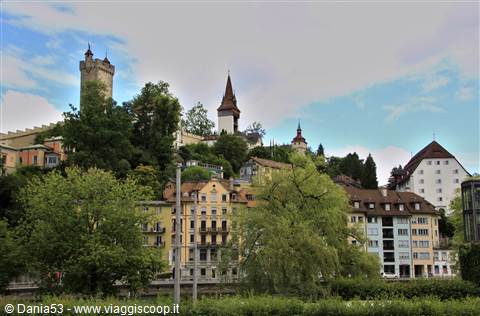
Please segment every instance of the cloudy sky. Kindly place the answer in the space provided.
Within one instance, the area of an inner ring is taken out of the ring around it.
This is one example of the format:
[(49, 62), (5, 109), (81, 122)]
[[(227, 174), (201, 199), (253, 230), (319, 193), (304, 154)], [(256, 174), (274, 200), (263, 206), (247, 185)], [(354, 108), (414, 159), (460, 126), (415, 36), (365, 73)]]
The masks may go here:
[(299, 119), (309, 145), (314, 149), (322, 142), (328, 155), (341, 155), (355, 151), (363, 158), (371, 152), (376, 161), (380, 184), (386, 183), (390, 169), (397, 164), (405, 165), (411, 156), (435, 138), (459, 159), (469, 172), (479, 172), (479, 5), (477, 1), (369, 2), (296, 2), (182, 1), (178, 2), (132, 1), (78, 1), (34, 2), (2, 1), (1, 84), (0, 131), (4, 132), (57, 121), (70, 104), (79, 105), (79, 63), (90, 41), (95, 57), (103, 58), (107, 49), (109, 59), (116, 67), (113, 96), (119, 102), (130, 100), (147, 81), (167, 81), (186, 110), (198, 101), (207, 106), (211, 118), (216, 121), (216, 108), (220, 103), (229, 69), (241, 112), (240, 127), (244, 128), (253, 121), (260, 121), (267, 129), (266, 143), (273, 139), (278, 143), (291, 142)]

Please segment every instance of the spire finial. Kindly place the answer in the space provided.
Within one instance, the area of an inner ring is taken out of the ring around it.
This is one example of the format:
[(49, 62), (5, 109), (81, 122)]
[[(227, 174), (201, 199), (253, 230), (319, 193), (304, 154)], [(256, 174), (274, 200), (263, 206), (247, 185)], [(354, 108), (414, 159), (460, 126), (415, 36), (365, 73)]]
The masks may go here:
[(297, 129), (300, 130), (301, 130), (300, 120), (298, 120), (298, 125)]

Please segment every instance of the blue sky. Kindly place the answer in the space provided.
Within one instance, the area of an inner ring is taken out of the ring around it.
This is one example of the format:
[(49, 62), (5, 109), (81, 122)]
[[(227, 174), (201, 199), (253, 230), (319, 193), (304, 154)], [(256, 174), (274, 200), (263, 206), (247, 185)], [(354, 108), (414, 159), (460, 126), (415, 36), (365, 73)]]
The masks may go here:
[(210, 118), (216, 121), (216, 108), (221, 100), (228, 68), (242, 113), (240, 124), (243, 129), (252, 121), (260, 121), (267, 129), (266, 143), (273, 139), (278, 143), (289, 143), (300, 119), (307, 142), (315, 149), (321, 141), (329, 155), (342, 155), (356, 150), (363, 158), (371, 152), (377, 162), (380, 183), (384, 183), (392, 166), (406, 163), (411, 156), (435, 138), (459, 159), (469, 172), (479, 172), (479, 33), (478, 2), (446, 3), (433, 2), (411, 3), (290, 3), (186, 2), (182, 3), (122, 2), (112, 7), (104, 2), (66, 2), (62, 5), (50, 2), (5, 2), (2, 7), (1, 26), (2, 77), (0, 115), (0, 131), (4, 132), (57, 121), (70, 104), (79, 105), (79, 63), (90, 41), (96, 58), (103, 58), (107, 49), (109, 59), (116, 67), (114, 82), (114, 98), (119, 102), (130, 100), (146, 82), (162, 80), (168, 82), (186, 110), (199, 100), (208, 108)]

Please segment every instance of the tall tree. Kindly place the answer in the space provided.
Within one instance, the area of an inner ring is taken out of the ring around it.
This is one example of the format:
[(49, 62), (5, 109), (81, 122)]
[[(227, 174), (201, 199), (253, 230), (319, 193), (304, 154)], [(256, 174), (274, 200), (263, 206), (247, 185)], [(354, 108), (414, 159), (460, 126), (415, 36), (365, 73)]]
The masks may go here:
[[(241, 275), (246, 286), (250, 289), (262, 292), (279, 293), (289, 295), (313, 296), (318, 294), (322, 278), (327, 280), (343, 274), (362, 277), (366, 275), (371, 276), (378, 274), (378, 260), (364, 252), (361, 248), (349, 244), (347, 238), (355, 232), (347, 226), (347, 216), (349, 208), (348, 198), (344, 190), (332, 182), (328, 175), (317, 172), (315, 164), (308, 157), (292, 155), (292, 170), (282, 170), (272, 174), (271, 179), (266, 179), (266, 186), (256, 187), (256, 205), (252, 208), (244, 209), (235, 219), (236, 225), (231, 249), (232, 257), (226, 256), (224, 260), (235, 258), (234, 250), (239, 242)], [(357, 236), (360, 241), (362, 236)]]
[(68, 163), (85, 168), (96, 167), (103, 169), (114, 171), (118, 176), (124, 176), (130, 168), (129, 160), (132, 156), (133, 147), (130, 141), (132, 129), (131, 118), (126, 108), (117, 105), (109, 98), (105, 97), (105, 86), (101, 82), (93, 81), (87, 81), (82, 91), (80, 112), (71, 105), (71, 111), (64, 113), (63, 139), (64, 145), (68, 152)]
[(378, 184), (376, 170), (376, 165), (371, 155), (370, 153), (365, 161), (363, 168), (363, 172), (361, 180), (362, 187), (366, 189), (376, 189), (378, 188)]
[(171, 94), (168, 89), (169, 87), (168, 83), (162, 82), (155, 84), (148, 82), (142, 89), (140, 94), (127, 104), (131, 110), (133, 117), (133, 133), (132, 142), (136, 148), (135, 160), (134, 165), (142, 164), (156, 166), (161, 172), (165, 172), (172, 164), (174, 157), (173, 145), (180, 120), (180, 115), (181, 107), (178, 99)]
[(245, 131), (246, 134), (258, 134), (262, 138), (265, 136), (266, 132), (267, 131), (263, 128), (261, 123), (256, 121), (255, 121), (247, 127)]
[(361, 180), (363, 173), (363, 161), (361, 160), (356, 152), (352, 153), (354, 154), (350, 153), (345, 157), (341, 160), (339, 167), (341, 174), (347, 175), (355, 180)]
[(8, 227), (8, 223), (0, 218), (0, 293), (3, 292), (13, 278), (19, 275), (23, 271), (25, 263), (29, 259), (20, 257), (19, 253), (19, 249), (15, 243), (14, 238), (12, 232)]
[(214, 146), (215, 153), (221, 156), (230, 162), (234, 172), (236, 173), (239, 171), (242, 164), (246, 159), (248, 147), (246, 142), (241, 137), (231, 134), (224, 134), (219, 136)]
[(182, 118), (182, 127), (188, 132), (196, 135), (205, 136), (212, 135), (214, 126), (215, 126), (214, 122), (207, 118), (207, 110), (202, 103), (198, 102), (190, 110), (188, 110), (184, 118)]
[(320, 143), (317, 149), (317, 153), (316, 151), (317, 156), (325, 156), (324, 152), (324, 148), (322, 144)]
[[(118, 180), (110, 173), (95, 168), (84, 172), (76, 168), (66, 168), (66, 177), (55, 171), (48, 174), (42, 178), (33, 179), (21, 194), (26, 212), (25, 220), (17, 229), (20, 245), (29, 258), (28, 266), (30, 271), (36, 274), (46, 289), (59, 288), (69, 292), (94, 294), (101, 293), (106, 295), (115, 291), (114, 285), (116, 281), (124, 281), (134, 290), (147, 284), (156, 272), (163, 267), (158, 249), (147, 248), (143, 247), (143, 236), (139, 227), (150, 218), (138, 208), (138, 201), (151, 199), (151, 192), (131, 179), (123, 181)], [(61, 284), (57, 276), (59, 271), (62, 275)]]

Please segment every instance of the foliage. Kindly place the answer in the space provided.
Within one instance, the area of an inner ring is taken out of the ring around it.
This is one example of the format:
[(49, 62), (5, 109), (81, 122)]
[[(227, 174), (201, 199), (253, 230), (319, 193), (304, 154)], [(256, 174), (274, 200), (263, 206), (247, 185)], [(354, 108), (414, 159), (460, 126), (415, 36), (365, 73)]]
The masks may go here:
[(151, 188), (154, 193), (155, 198), (162, 198), (163, 187), (159, 180), (158, 172), (153, 166), (140, 164), (133, 170), (129, 172), (129, 176), (136, 180), (139, 185)]
[(448, 217), (453, 226), (455, 234), (454, 233), (453, 239), (454, 243), (457, 247), (457, 248), (465, 243), (464, 229), (463, 216), (462, 199), (461, 198), (460, 189), (456, 189), (455, 197), (451, 200), (450, 205), (450, 209), (452, 210), (452, 214)]
[(340, 166), (339, 165), (341, 174), (347, 175), (348, 176), (355, 180), (361, 180), (363, 173), (363, 160), (361, 160), (356, 152), (352, 153), (354, 154), (350, 153), (348, 155), (341, 159)]
[[(28, 269), (40, 279), (42, 287), (49, 290), (64, 290), (68, 292), (96, 294), (100, 293), (107, 294), (115, 291), (113, 286), (116, 281), (126, 281), (134, 291), (147, 283), (162, 265), (157, 249), (143, 247), (141, 230), (140, 225), (149, 219), (137, 207), (137, 201), (151, 199), (151, 191), (138, 185), (133, 179), (118, 180), (109, 172), (93, 169), (82, 171), (77, 168), (67, 168), (65, 177), (55, 170), (42, 178), (35, 178), (20, 192), (26, 211), (25, 219), (17, 229), (17, 234), (21, 247), (29, 259)], [(61, 284), (56, 276), (57, 271), (62, 273)]]
[(378, 188), (378, 184), (376, 172), (376, 165), (371, 155), (370, 153), (365, 161), (363, 168), (362, 178), (361, 179), (362, 187), (366, 189), (376, 189)]
[(289, 163), (289, 156), (294, 152), (290, 145), (282, 145), (280, 146), (276, 145), (271, 146), (258, 146), (251, 149), (248, 153), (247, 157), (255, 157), (272, 160), (278, 162)]
[(43, 144), (44, 140), (49, 138), (58, 136), (62, 136), (64, 132), (63, 128), (63, 124), (59, 122), (54, 125), (53, 128), (48, 129), (36, 135), (34, 142), (36, 144)]
[(231, 165), (234, 172), (238, 173), (243, 162), (246, 160), (248, 147), (247, 144), (243, 138), (236, 135), (230, 134), (224, 134), (219, 136), (213, 147), (215, 153), (220, 156), (227, 160)]
[(459, 253), (460, 269), (461, 275), (464, 280), (468, 280), (473, 282), (480, 286), (480, 243), (476, 242), (471, 243), (467, 244), (460, 247)]
[(343, 278), (330, 281), (328, 284), (332, 296), (338, 296), (345, 300), (358, 299), (370, 300), (373, 299), (385, 299), (404, 298), (409, 299), (417, 297), (435, 297), (442, 300), (457, 299), (461, 299), (470, 296), (480, 296), (480, 288), (471, 282), (464, 281), (460, 279), (425, 279), (411, 280), (399, 282), (389, 282), (379, 279), (366, 279), (362, 280), (349, 278)]
[[(438, 222), (439, 226), (439, 230), (440, 234), (444, 237), (452, 238), (455, 234), (455, 226), (451, 220), (450, 217), (446, 215), (446, 211), (444, 209), (440, 209), (440, 218)], [(463, 232), (458, 232), (461, 233)]]
[(196, 160), (205, 163), (222, 166), (224, 174), (224, 178), (229, 178), (234, 176), (235, 174), (229, 161), (228, 161), (222, 156), (217, 155), (213, 147), (209, 147), (206, 143), (199, 143), (197, 144), (190, 144), (180, 147), (179, 154), (184, 161), (192, 160)]
[(247, 127), (245, 131), (245, 134), (258, 134), (262, 138), (265, 136), (266, 132), (267, 131), (263, 128), (261, 123), (256, 121), (255, 121)]
[(193, 166), (186, 168), (181, 174), (182, 181), (186, 181), (193, 180), (195, 181), (200, 180), (208, 180), (212, 177), (209, 171), (201, 167), (197, 166)]
[(6, 221), (0, 219), (0, 292), (2, 292), (13, 278), (20, 274), (21, 271), (23, 270), (24, 262), (18, 255), (18, 250), (15, 244), (14, 239)]
[(132, 158), (133, 147), (130, 142), (130, 138), (132, 129), (131, 120), (126, 108), (116, 105), (110, 98), (106, 98), (104, 93), (105, 87), (103, 83), (95, 81), (89, 81), (84, 83), (84, 89), (82, 89), (81, 102), (81, 108), (79, 112), (71, 105), (71, 112), (64, 112), (64, 118), (63, 139), (64, 145), (68, 152), (68, 163), (79, 166), (85, 169), (95, 167), (107, 170), (111, 170), (119, 176), (125, 176), (130, 168), (129, 160)]
[(319, 156), (325, 156), (324, 149), (323, 145), (320, 143), (317, 149), (316, 155)]
[(184, 119), (182, 119), (182, 127), (189, 133), (202, 136), (207, 136), (213, 134), (213, 129), (215, 125), (213, 121), (209, 120), (207, 116), (207, 109), (199, 102), (191, 108), (186, 114)]
[[(248, 288), (259, 292), (278, 293), (289, 295), (316, 296), (321, 286), (322, 278), (327, 280), (346, 272), (361, 276), (373, 276), (378, 274), (378, 260), (370, 257), (372, 264), (359, 264), (362, 250), (358, 247), (348, 245), (347, 239), (353, 231), (347, 227), (348, 199), (344, 190), (335, 185), (327, 175), (318, 173), (315, 164), (305, 156), (296, 154), (292, 156), (291, 162), (293, 166), (293, 170), (280, 170), (272, 174), (271, 179), (265, 179), (265, 186), (256, 186), (256, 206), (240, 212), (235, 220), (237, 229), (232, 248), (240, 246), (240, 267), (244, 285)], [(357, 264), (358, 270), (349, 269)]]

